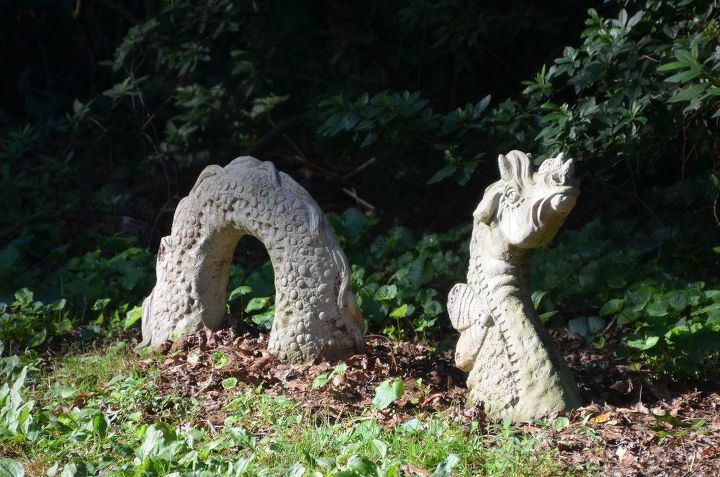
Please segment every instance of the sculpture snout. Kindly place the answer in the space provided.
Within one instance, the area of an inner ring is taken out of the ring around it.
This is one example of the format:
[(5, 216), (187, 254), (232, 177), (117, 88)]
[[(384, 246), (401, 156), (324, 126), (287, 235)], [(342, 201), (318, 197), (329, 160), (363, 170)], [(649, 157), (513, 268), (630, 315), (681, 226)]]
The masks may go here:
[(573, 187), (564, 187), (562, 191), (557, 192), (550, 197), (549, 201), (549, 207), (555, 212), (567, 214), (574, 208), (577, 198), (579, 194), (577, 188)]

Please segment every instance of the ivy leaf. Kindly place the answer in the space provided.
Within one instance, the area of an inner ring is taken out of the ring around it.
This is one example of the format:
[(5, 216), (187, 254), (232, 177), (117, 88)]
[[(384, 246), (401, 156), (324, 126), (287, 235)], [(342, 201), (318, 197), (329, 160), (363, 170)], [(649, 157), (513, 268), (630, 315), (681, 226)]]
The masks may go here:
[(617, 318), (617, 324), (622, 325), (627, 324), (637, 320), (640, 318), (640, 314), (634, 310), (625, 309), (621, 312), (620, 312)]
[(688, 305), (688, 299), (687, 294), (680, 291), (674, 291), (667, 294), (665, 298), (666, 303), (677, 311), (682, 312)]
[[(352, 455), (347, 464), (346, 471), (352, 472), (349, 475), (361, 477), (365, 477), (378, 476), (380, 470), (378, 465), (366, 458), (359, 455)], [(333, 475), (339, 475), (338, 473)]]
[(330, 380), (330, 373), (322, 373), (315, 377), (312, 384), (312, 388), (315, 389), (320, 389), (324, 387)]
[(361, 212), (355, 208), (348, 208), (342, 215), (339, 226), (340, 230), (338, 231), (348, 238), (358, 238), (368, 223), (367, 217)]
[(603, 305), (600, 309), (598, 314), (601, 318), (609, 315), (613, 315), (617, 313), (621, 310), (624, 305), (624, 299), (611, 299)]
[(94, 433), (101, 439), (103, 439), (107, 435), (108, 423), (107, 419), (103, 413), (96, 413), (92, 419), (92, 424)]
[(605, 321), (598, 317), (594, 316), (588, 317), (578, 317), (569, 321), (569, 330), (574, 333), (576, 333), (582, 337), (587, 341), (591, 341), (595, 336), (603, 330), (605, 323)]
[(667, 311), (668, 305), (665, 301), (655, 300), (649, 304), (646, 308), (646, 312), (649, 316), (654, 317), (662, 317), (667, 315), (668, 313)]
[(647, 284), (642, 284), (638, 286), (633, 288), (627, 292), (626, 297), (629, 303), (633, 305), (632, 308), (633, 311), (641, 311), (647, 304), (650, 300), (653, 292), (654, 292), (654, 288)]
[(222, 369), (227, 365), (229, 361), (227, 357), (224, 353), (220, 352), (214, 352), (211, 356), (213, 363), (213, 369)]
[(427, 261), (420, 258), (418, 258), (409, 265), (407, 272), (407, 277), (413, 287), (417, 289), (424, 285), (432, 280), (433, 274), (432, 267), (428, 265)]
[(7, 477), (24, 477), (24, 470), (22, 465), (18, 462), (12, 459), (6, 458), (0, 458), (0, 476)]
[(388, 301), (394, 299), (397, 295), (397, 286), (394, 284), (390, 285), (383, 285), (376, 291), (375, 296), (376, 299), (382, 301)]
[(230, 294), (229, 293), (228, 301), (232, 301), (239, 297), (249, 294), (253, 291), (251, 287), (246, 285), (242, 285), (232, 290)]
[(627, 340), (627, 346), (638, 349), (645, 351), (655, 346), (659, 341), (659, 336), (651, 336), (632, 340)]
[(555, 419), (554, 426), (557, 432), (561, 432), (562, 430), (566, 428), (570, 425), (570, 420), (566, 417), (562, 416)]
[(460, 457), (455, 454), (449, 454), (446, 458), (438, 464), (432, 473), (429, 477), (450, 477), (453, 475), (452, 470), (460, 461)]
[(245, 309), (245, 313), (251, 313), (255, 311), (259, 311), (264, 309), (270, 301), (270, 297), (253, 297), (248, 303)]
[(396, 377), (394, 380), (385, 380), (375, 389), (375, 396), (372, 401), (374, 407), (381, 410), (386, 408), (399, 399), (404, 393), (404, 384), (402, 380)]
[(268, 330), (272, 328), (272, 324), (274, 319), (275, 307), (271, 306), (269, 309), (261, 313), (253, 315), (251, 319), (254, 323)]
[(540, 304), (543, 298), (547, 295), (547, 291), (543, 290), (537, 290), (532, 293), (531, 298), (532, 303), (535, 310), (538, 310)]
[(408, 315), (407, 314), (408, 305), (406, 304), (402, 304), (401, 306), (395, 309), (390, 313), (390, 317), (395, 318), (403, 318)]
[(142, 461), (147, 457), (151, 456), (159, 451), (165, 442), (166, 438), (166, 431), (162, 425), (153, 424), (147, 428), (144, 435), (143, 441), (136, 454), (139, 460)]
[(429, 180), (426, 184), (431, 184), (439, 182), (448, 178), (452, 176), (457, 170), (457, 166), (453, 165), (447, 165), (435, 173)]
[(135, 306), (130, 310), (126, 313), (126, 317), (123, 323), (124, 330), (127, 330), (140, 320), (142, 317), (142, 308), (139, 306)]

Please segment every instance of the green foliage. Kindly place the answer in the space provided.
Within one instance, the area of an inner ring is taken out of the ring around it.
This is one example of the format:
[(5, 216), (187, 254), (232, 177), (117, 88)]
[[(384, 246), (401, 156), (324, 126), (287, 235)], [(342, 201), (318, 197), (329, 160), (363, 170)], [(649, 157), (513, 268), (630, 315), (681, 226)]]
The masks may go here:
[[(562, 56), (555, 59), (549, 67), (543, 66), (532, 80), (523, 82), (522, 98), (505, 100), (483, 114), (489, 103), (489, 97), (444, 115), (435, 112), (418, 93), (383, 91), (374, 95), (364, 94), (349, 102), (340, 95), (323, 103), (325, 122), (320, 131), (325, 137), (344, 132), (362, 149), (382, 138), (384, 147), (417, 150), (424, 147), (429, 155), (433, 149), (442, 151), (446, 165), (431, 177), (431, 184), (455, 175), (460, 184), (467, 183), (489, 143), (491, 154), (513, 148), (536, 152), (536, 162), (563, 151), (588, 166), (579, 170), (591, 182), (627, 182), (635, 186), (641, 175), (662, 181), (675, 172), (677, 164), (682, 163), (683, 173), (704, 174), (713, 166), (707, 159), (718, 148), (715, 118), (719, 109), (720, 60), (716, 48), (718, 39), (717, 4), (709, 1), (649, 1), (640, 10), (637, 3), (614, 2), (620, 8), (616, 18), (604, 18), (594, 9), (589, 9), (580, 45), (565, 48)], [(420, 131), (408, 142), (412, 130)], [(692, 150), (686, 147), (689, 140), (694, 144)]]
[(467, 184), (484, 153), (470, 153), (471, 147), (468, 136), (475, 129), (480, 128), (480, 120), (490, 101), (489, 95), (475, 104), (468, 104), (445, 115), (436, 114), (429, 106), (429, 101), (421, 98), (419, 93), (382, 91), (371, 96), (364, 94), (352, 102), (347, 101), (340, 95), (319, 103), (325, 121), (318, 131), (323, 136), (332, 137), (342, 133), (349, 134), (354, 142), (360, 141), (360, 148), (371, 147), (380, 137), (385, 147), (395, 148), (424, 146), (442, 150), (447, 165), (430, 178), (428, 183), (434, 183), (454, 175), (461, 186)]
[[(581, 12), (568, 0), (542, 8), (543, 22), (533, 21), (540, 10), (531, 2), (518, 2), (509, 7), (486, 5), (482, 8), (465, 0), (397, 4), (373, 0), (367, 7), (352, 6), (311, 9), (291, 3), (278, 8), (267, 2), (220, 0), (201, 4), (184, 0), (158, 5), (135, 1), (118, 7), (119, 15), (107, 17), (107, 5), (83, 5), (70, 14), (67, 6), (22, 0), (9, 6), (2, 20), (8, 50), (24, 52), (7, 58), (3, 85), (12, 108), (0, 114), (0, 197), (7, 209), (0, 222), (0, 265), (6, 294), (45, 275), (40, 270), (61, 268), (68, 259), (91, 250), (96, 231), (141, 228), (144, 243), (155, 244), (168, 227), (177, 199), (185, 194), (200, 170), (209, 163), (225, 163), (243, 151), (266, 154), (285, 169), (297, 174), (298, 158), (314, 156), (323, 170), (354, 169), (367, 159), (350, 153), (347, 146), (315, 137), (331, 107), (358, 109), (358, 120), (344, 113), (339, 125), (354, 134), (362, 116), (381, 121), (371, 128), (379, 135), (403, 144), (418, 139), (425, 120), (408, 123), (432, 107), (439, 112), (430, 129), (456, 129), (476, 119), (488, 101), (476, 99), (477, 91), (498, 89), (504, 97), (515, 90), (505, 73), (524, 76), (553, 42), (573, 38), (566, 19)], [(417, 151), (388, 150), (364, 182), (365, 187), (381, 177), (383, 187), (392, 179), (407, 183), (421, 177), (423, 184), (432, 175), (438, 155), (430, 137), (423, 139), (425, 152), (413, 167), (393, 178), (384, 176), (393, 157), (418, 158)], [(451, 130), (440, 149), (461, 182), (467, 182), (479, 156)], [(543, 36), (548, 46), (534, 42), (533, 35)], [(348, 97), (360, 97), (356, 105), (342, 99)], [(363, 96), (365, 90), (386, 92)]]
[(8, 477), (24, 477), (24, 470), (22, 465), (18, 462), (12, 459), (4, 458), (0, 458), (0, 475)]
[(32, 413), (33, 408), (36, 403), (32, 400), (26, 400), (22, 393), (28, 370), (27, 366), (23, 368), (11, 386), (6, 382), (0, 388), (0, 439), (7, 439), (17, 442), (27, 439), (34, 440), (36, 437), (36, 427)]
[(396, 401), (401, 398), (404, 393), (404, 383), (399, 377), (391, 380), (385, 380), (376, 387), (375, 396), (372, 402), (374, 407), (381, 410), (386, 408)]
[(274, 280), (272, 267), (269, 261), (248, 274), (239, 267), (233, 265), (230, 276), (229, 291), (227, 298), (228, 306), (228, 313), (235, 316), (239, 315), (242, 319), (248, 319), (263, 329), (269, 330), (272, 326), (274, 315)]
[(189, 400), (158, 393), (156, 361), (121, 350), (107, 349), (60, 358), (49, 368), (38, 371), (25, 368), (14, 382), (0, 387), (0, 451), (22, 464), (29, 464), (55, 475), (166, 475), (173, 473), (199, 473), (203, 475), (296, 475), (300, 476), (377, 475), (398, 475), (400, 467), (408, 464), (431, 470), (433, 476), (481, 474), (502, 476), (557, 475), (560, 470), (545, 451), (540, 451), (540, 440), (509, 427), (488, 432), (475, 424), (469, 429), (447, 416), (417, 417), (394, 428), (384, 427), (370, 416), (333, 422), (311, 418), (302, 406), (283, 397), (272, 397), (259, 389), (242, 389), (223, 409), (224, 421), (210, 425), (198, 415), (197, 407), (181, 404)]
[(48, 305), (39, 301), (35, 301), (33, 292), (25, 288), (15, 292), (15, 300), (9, 303), (0, 302), (0, 341), (12, 353), (21, 353), (24, 349), (37, 347), (54, 337), (69, 332), (73, 327), (73, 321), (66, 309), (66, 299), (61, 299)]
[[(35, 299), (35, 293), (25, 287), (15, 292), (13, 301), (0, 302), (0, 340), (13, 352), (19, 352), (26, 348), (36, 348), (56, 337), (80, 330), (80, 338), (85, 342), (101, 334), (107, 334), (121, 329), (126, 330), (139, 323), (142, 312), (138, 305), (149, 292), (153, 278), (154, 257), (144, 248), (126, 246), (134, 240), (116, 237), (100, 241), (105, 250), (123, 249), (107, 259), (100, 249), (69, 260), (65, 268), (54, 277), (61, 281), (63, 294), (73, 300), (70, 304), (65, 297), (46, 304)], [(45, 287), (44, 295), (54, 295), (52, 291), (47, 291), (48, 283), (40, 283)]]
[[(62, 273), (64, 291), (66, 295), (82, 301), (93, 302), (102, 298), (109, 298), (114, 303), (126, 302), (139, 303), (149, 292), (154, 282), (154, 273), (155, 257), (146, 249), (138, 247), (129, 246), (133, 239), (112, 238), (113, 245), (104, 249), (99, 249), (79, 257), (75, 257), (68, 260), (65, 273)], [(102, 255), (109, 247), (112, 254), (108, 259)]]
[(627, 220), (594, 220), (577, 231), (565, 231), (558, 239), (554, 246), (537, 252), (531, 255), (530, 266), (532, 270), (531, 283), (534, 290), (541, 290), (545, 292), (540, 309), (548, 311), (571, 306), (573, 311), (587, 310), (609, 300), (632, 283), (635, 277), (652, 275), (658, 272), (656, 264), (651, 260), (647, 260), (644, 254), (661, 245), (662, 241), (654, 241), (643, 240), (642, 232), (637, 229), (637, 224)]
[(693, 283), (677, 290), (652, 282), (643, 282), (631, 286), (620, 300), (603, 306), (606, 315), (616, 317), (618, 325), (626, 325), (634, 331), (627, 338), (628, 352), (648, 365), (655, 375), (676, 375), (683, 374), (693, 377), (707, 376), (716, 372), (720, 353), (720, 290), (705, 290), (705, 283)]
[(342, 376), (346, 373), (347, 369), (347, 365), (340, 361), (330, 373), (322, 373), (315, 377), (312, 384), (313, 389), (320, 389), (327, 385), (335, 376)]
[(364, 240), (378, 223), (366, 218), (355, 209), (349, 209), (340, 216), (331, 217), (331, 222), (338, 233), (341, 244), (353, 263), (352, 283), (358, 304), (371, 329), (379, 329), (391, 336), (398, 337), (408, 330), (422, 334), (433, 328), (444, 309), (444, 294), (449, 284), (462, 279), (466, 269), (468, 229), (465, 225), (446, 234), (426, 234), (418, 240), (410, 230), (404, 227), (394, 227), (375, 237), (368, 249)]
[[(514, 147), (534, 152), (537, 161), (564, 150), (577, 160), (585, 188), (578, 212), (557, 246), (534, 255), (534, 303), (543, 321), (570, 325), (601, 347), (606, 326), (625, 310), (627, 295), (638, 282), (653, 283), (659, 295), (688, 289), (700, 279), (716, 290), (717, 278), (709, 271), (720, 265), (715, 232), (720, 184), (717, 167), (720, 66), (716, 1), (609, 1), (598, 11), (567, 0), (539, 8), (524, 0), (503, 6), (456, 0), (401, 3), (371, 1), (367, 7), (329, 5), (325, 10), (289, 4), (278, 10), (272, 2), (180, 0), (152, 7), (132, 4), (106, 36), (85, 5), (71, 17), (94, 31), (99, 42), (88, 57), (104, 60), (96, 78), (85, 65), (77, 67), (94, 80), (60, 93), (54, 82), (68, 73), (64, 63), (40, 50), (43, 68), (10, 63), (7, 78), (20, 78), (12, 113), (0, 113), (0, 198), (6, 209), (0, 222), (0, 295), (3, 299), (1, 336), (13, 353), (48, 341), (75, 326), (82, 340), (137, 326), (142, 311), (137, 307), (152, 285), (154, 257), (148, 251), (169, 228), (173, 209), (206, 164), (227, 162), (243, 151), (271, 160), (303, 182), (328, 210), (347, 210), (330, 218), (353, 267), (352, 285), (370, 331), (396, 338), (406, 335), (437, 336), (448, 327), (443, 307), (448, 288), (465, 276), (469, 225), (455, 226), (467, 220), (482, 188), (498, 176), (493, 163), (484, 159)], [(680, 349), (690, 338), (666, 334), (685, 318), (692, 336), (715, 333), (708, 316), (675, 311), (663, 318), (641, 311), (633, 323), (619, 323), (632, 332), (627, 342), (635, 357), (664, 374), (695, 375), (697, 358)], [(274, 312), (272, 268), (268, 264), (233, 270), (228, 299), (228, 313), (270, 329)], [(61, 32), (75, 52), (88, 36), (66, 35), (69, 15), (32, 2), (20, 2), (1, 22), (40, 12), (60, 18), (50, 31)], [(9, 28), (6, 40), (23, 48), (43, 43), (33, 27), (33, 38)], [(40, 301), (21, 304), (12, 293), (31, 288)], [(569, 44), (554, 61), (545, 60), (563, 44)], [(350, 196), (368, 213), (351, 208)], [(126, 235), (139, 235), (141, 245)]]
[[(575, 316), (570, 322), (570, 329), (600, 347), (605, 343), (604, 333), (612, 326), (619, 326), (625, 335), (626, 352), (637, 363), (648, 368), (655, 379), (670, 377), (674, 379), (708, 377), (717, 373), (715, 363), (720, 355), (720, 329), (717, 322), (718, 292), (707, 288), (703, 282), (691, 282), (670, 274), (671, 268), (647, 256), (665, 247), (669, 254), (675, 245), (668, 235), (654, 233), (649, 238), (636, 221), (605, 220), (606, 226), (599, 221), (591, 222), (580, 230), (564, 233), (553, 248), (538, 251), (530, 260), (535, 272), (532, 278), (534, 288), (542, 291), (537, 305), (544, 315), (561, 312), (568, 316)], [(674, 267), (676, 273), (688, 273), (685, 265)], [(634, 239), (628, 244), (628, 236)]]
[[(604, 18), (591, 8), (579, 48), (567, 47), (548, 69), (544, 67), (533, 80), (525, 83), (523, 102), (508, 102), (495, 109), (486, 125), (491, 133), (505, 134), (508, 140), (520, 141), (526, 149), (542, 151), (537, 160), (563, 151), (580, 160), (591, 161), (594, 179), (617, 180), (623, 173), (633, 175), (656, 168), (662, 171), (679, 161), (687, 163), (692, 159), (694, 171), (702, 172), (709, 164), (703, 160), (705, 154), (717, 146), (715, 130), (704, 121), (714, 116), (718, 107), (715, 84), (720, 80), (716, 47), (718, 39), (716, 2), (649, 1), (640, 10), (637, 3), (626, 2), (631, 11), (621, 9), (617, 18)], [(690, 136), (695, 146), (691, 152), (679, 149), (678, 141), (686, 141)]]

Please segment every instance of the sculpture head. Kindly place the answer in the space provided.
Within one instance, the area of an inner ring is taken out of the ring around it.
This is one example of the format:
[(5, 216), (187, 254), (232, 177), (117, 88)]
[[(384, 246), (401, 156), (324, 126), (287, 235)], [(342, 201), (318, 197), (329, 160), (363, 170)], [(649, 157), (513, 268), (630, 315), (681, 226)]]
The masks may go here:
[(538, 171), (534, 173), (529, 157), (520, 151), (512, 151), (506, 155), (499, 155), (498, 162), (501, 179), (487, 187), (484, 195), (474, 215), (477, 219), (498, 231), (509, 245), (523, 249), (536, 248), (547, 244), (554, 238), (565, 219), (575, 205), (579, 190), (575, 182), (572, 159), (564, 160), (563, 153), (543, 162)]

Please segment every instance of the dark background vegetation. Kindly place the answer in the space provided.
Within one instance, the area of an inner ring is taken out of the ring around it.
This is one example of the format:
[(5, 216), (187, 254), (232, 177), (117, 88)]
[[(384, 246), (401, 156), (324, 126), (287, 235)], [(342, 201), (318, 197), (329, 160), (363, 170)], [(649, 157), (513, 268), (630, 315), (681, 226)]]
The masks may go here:
[[(353, 284), (370, 329), (394, 338), (415, 335), (440, 343), (450, 327), (444, 309), (446, 290), (465, 275), (470, 216), (486, 185), (497, 179), (495, 156), (515, 148), (531, 152), (538, 161), (564, 150), (576, 159), (583, 195), (555, 245), (532, 257), (535, 300), (544, 320), (555, 326), (566, 326), (600, 348), (614, 340), (622, 344), (608, 352), (624, 353), (651, 378), (716, 380), (720, 330), (719, 146), (720, 66), (718, 4), (708, 1), (407, 1), (122, 1), (0, 1), (0, 191), (0, 309), (1, 338), (13, 353), (68, 338), (88, 340), (137, 323), (139, 303), (152, 287), (154, 256), (159, 239), (169, 231), (174, 209), (205, 165), (224, 164), (245, 153), (270, 161), (302, 182), (329, 215), (354, 268)], [(272, 276), (260, 246), (248, 242), (249, 251), (237, 250), (228, 310), (267, 327), (272, 316)]]

